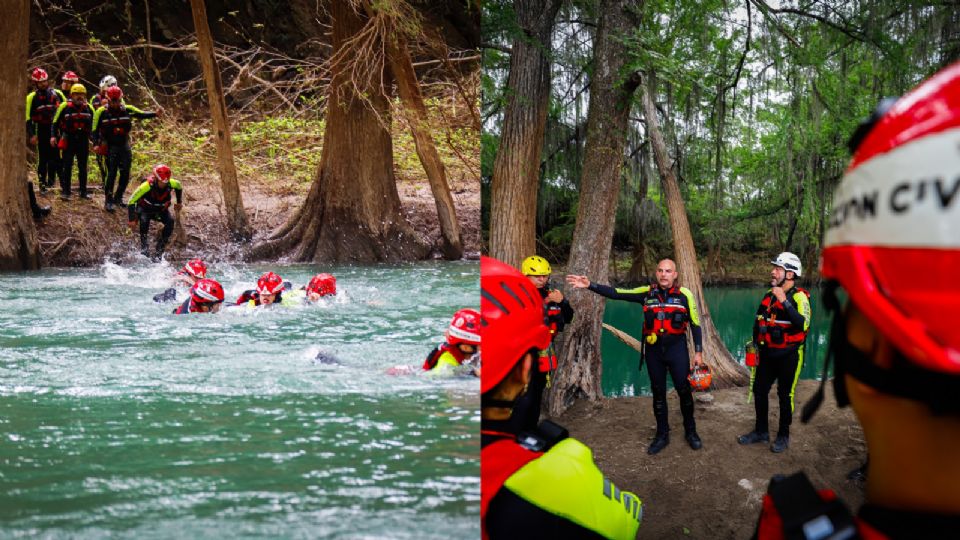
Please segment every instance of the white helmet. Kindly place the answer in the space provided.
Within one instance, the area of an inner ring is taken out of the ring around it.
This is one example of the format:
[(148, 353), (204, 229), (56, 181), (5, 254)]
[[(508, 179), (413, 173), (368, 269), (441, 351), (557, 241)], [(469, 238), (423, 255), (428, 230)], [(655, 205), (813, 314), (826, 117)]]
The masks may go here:
[(117, 86), (118, 84), (117, 80), (114, 76), (110, 75), (105, 75), (101, 80), (99, 84), (100, 91), (104, 91), (107, 88), (113, 86)]
[(796, 277), (801, 277), (802, 273), (802, 265), (798, 256), (790, 252), (782, 252), (777, 256), (775, 260), (771, 261), (772, 265), (780, 267), (787, 271), (791, 271), (795, 273)]

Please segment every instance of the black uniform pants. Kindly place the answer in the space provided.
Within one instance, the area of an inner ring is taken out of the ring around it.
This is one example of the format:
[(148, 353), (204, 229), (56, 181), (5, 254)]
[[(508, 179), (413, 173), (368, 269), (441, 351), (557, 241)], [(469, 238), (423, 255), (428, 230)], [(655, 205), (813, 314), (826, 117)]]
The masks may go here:
[(802, 364), (803, 347), (792, 347), (788, 349), (761, 349), (759, 363), (754, 372), (752, 390), (754, 398), (756, 416), (755, 431), (762, 433), (768, 432), (768, 395), (774, 382), (777, 382), (780, 412), (779, 419), (778, 435), (789, 436), (789, 429), (792, 422), (792, 413), (794, 405), (794, 392)]
[(692, 392), (687, 378), (689, 374), (689, 357), (685, 335), (663, 338), (653, 345), (645, 345), (645, 361), (653, 395), (653, 410), (657, 425), (657, 434), (667, 434), (670, 430), (668, 420), (666, 376), (669, 371), (680, 401), (680, 405), (685, 430), (690, 431), (695, 429), (694, 408)]
[(139, 211), (139, 226), (141, 249), (141, 253), (148, 256), (148, 237), (150, 222), (154, 220), (160, 221), (163, 225), (161, 237), (157, 242), (156, 249), (156, 256), (158, 257), (162, 254), (166, 244), (173, 233), (175, 221), (168, 209), (164, 209), (158, 212), (144, 211)]
[(59, 176), (59, 149), (50, 145), (50, 139), (52, 135), (51, 125), (47, 124), (36, 123), (37, 148), (38, 152), (37, 174), (39, 184), (43, 187), (53, 187), (55, 179)]
[[(108, 170), (106, 183), (104, 189), (105, 196), (107, 201), (113, 200), (116, 204), (122, 204), (122, 198), (129, 182), (132, 157), (132, 153), (129, 143), (121, 145), (108, 145), (107, 164)], [(117, 179), (119, 174), (119, 182), (115, 194), (113, 191), (114, 183)]]
[(77, 162), (78, 176), (80, 194), (84, 196), (87, 192), (87, 179), (89, 148), (88, 140), (85, 135), (73, 136), (68, 136), (67, 148), (63, 150), (60, 178), (61, 193), (65, 195), (69, 195), (71, 191), (71, 182), (73, 163), (75, 157)]

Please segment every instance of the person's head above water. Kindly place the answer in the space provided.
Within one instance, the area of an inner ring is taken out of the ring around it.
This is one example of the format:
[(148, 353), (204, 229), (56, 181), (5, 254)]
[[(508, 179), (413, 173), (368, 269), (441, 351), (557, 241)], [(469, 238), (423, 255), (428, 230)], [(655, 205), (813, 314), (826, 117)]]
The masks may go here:
[(446, 332), (446, 338), (448, 343), (457, 347), (465, 354), (475, 354), (481, 345), (480, 326), (480, 314), (474, 309), (465, 308), (457, 311), (453, 316)]
[(336, 278), (332, 275), (328, 273), (321, 273), (314, 276), (305, 288), (307, 298), (312, 302), (316, 302), (322, 297), (336, 295)]
[(207, 266), (201, 259), (196, 258), (187, 262), (182, 269), (182, 273), (191, 278), (195, 281), (201, 279), (206, 278), (207, 272)]
[(265, 305), (269, 305), (275, 302), (278, 294), (284, 290), (284, 283), (281, 277), (272, 271), (264, 273), (258, 280), (257, 285), (257, 292), (260, 300), (260, 304)]
[(200, 279), (197, 283), (192, 286), (190, 290), (191, 300), (191, 312), (218, 312), (224, 298), (224, 292), (220, 283), (212, 279)]

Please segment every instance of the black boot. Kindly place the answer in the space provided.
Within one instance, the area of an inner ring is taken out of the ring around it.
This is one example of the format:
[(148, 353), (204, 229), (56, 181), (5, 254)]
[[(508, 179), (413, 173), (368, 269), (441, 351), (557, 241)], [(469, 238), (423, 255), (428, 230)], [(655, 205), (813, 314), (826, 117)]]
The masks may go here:
[(696, 426), (694, 416), (694, 400), (689, 384), (677, 389), (679, 399), (681, 412), (683, 417), (685, 432), (685, 438), (692, 449), (697, 450), (702, 447), (702, 442), (696, 431)]
[(738, 444), (744, 445), (753, 444), (763, 442), (769, 442), (769, 432), (762, 432), (752, 431), (748, 433), (738, 437)]
[(696, 431), (695, 427), (691, 428), (687, 428), (685, 431), (685, 438), (689, 445), (693, 450), (698, 450), (702, 448), (702, 442), (699, 436)]
[(774, 453), (779, 453), (783, 452), (787, 450), (789, 446), (789, 435), (784, 435), (778, 434), (774, 442), (771, 446), (771, 451)]
[(32, 182), (28, 182), (28, 192), (32, 213), (34, 218), (43, 218), (50, 214), (50, 206), (40, 207), (37, 201), (36, 196)]
[(657, 433), (653, 440), (651, 442), (648, 448), (647, 452), (650, 456), (658, 453), (664, 449), (669, 443), (669, 432), (665, 433)]
[(114, 211), (114, 205), (112, 201), (108, 199), (105, 204), (105, 210), (108, 212), (113, 213)]

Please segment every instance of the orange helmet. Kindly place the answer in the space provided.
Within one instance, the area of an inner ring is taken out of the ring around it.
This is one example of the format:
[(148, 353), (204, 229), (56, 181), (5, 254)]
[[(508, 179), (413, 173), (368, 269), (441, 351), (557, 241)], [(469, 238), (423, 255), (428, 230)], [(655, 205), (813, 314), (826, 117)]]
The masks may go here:
[(692, 389), (695, 391), (704, 391), (708, 390), (712, 382), (712, 373), (709, 367), (705, 364), (701, 364), (694, 369), (688, 376), (688, 380)]

